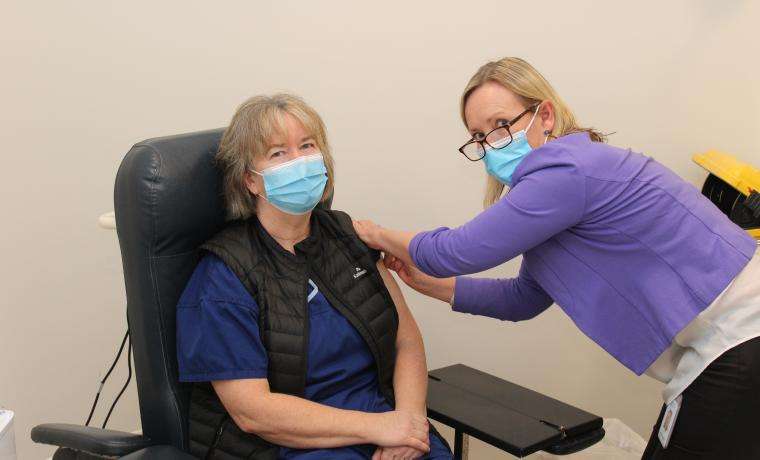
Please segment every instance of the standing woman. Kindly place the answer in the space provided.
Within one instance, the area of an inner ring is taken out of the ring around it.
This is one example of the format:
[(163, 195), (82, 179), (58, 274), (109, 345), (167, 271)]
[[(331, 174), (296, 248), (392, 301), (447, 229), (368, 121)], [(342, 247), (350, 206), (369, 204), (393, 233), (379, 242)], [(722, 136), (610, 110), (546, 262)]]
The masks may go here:
[[(643, 458), (652, 459), (713, 458), (730, 459), (760, 458), (760, 438), (754, 429), (760, 409), (760, 256), (755, 242), (690, 185), (652, 158), (604, 143), (604, 135), (578, 125), (570, 109), (537, 70), (520, 58), (506, 58), (483, 65), (468, 82), (461, 99), (461, 116), (471, 137), (459, 150), (469, 161), (482, 161), (489, 176), (484, 211), (458, 228), (442, 228), (416, 234), (384, 228), (370, 221), (354, 222), (358, 234), (370, 246), (387, 252), (386, 264), (414, 289), (451, 304), (456, 311), (514, 321), (531, 319), (556, 302), (585, 334), (637, 375), (647, 374), (665, 383), (664, 405)], [(488, 279), (463, 276), (498, 266), (520, 255), (524, 256), (518, 277), (510, 279)], [(665, 409), (680, 405), (680, 413), (664, 417)]]

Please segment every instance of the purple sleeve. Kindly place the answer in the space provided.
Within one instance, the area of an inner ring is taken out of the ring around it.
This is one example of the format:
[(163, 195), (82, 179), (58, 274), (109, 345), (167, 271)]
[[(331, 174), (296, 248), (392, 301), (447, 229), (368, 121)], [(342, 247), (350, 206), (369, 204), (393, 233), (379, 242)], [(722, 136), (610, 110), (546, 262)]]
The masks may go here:
[(530, 275), (523, 264), (518, 277), (509, 279), (494, 279), (463, 277), (458, 277), (456, 281), (453, 307), (454, 311), (490, 317), (508, 321), (519, 321), (531, 319), (545, 310), (552, 305), (553, 300)]
[(504, 197), (470, 221), (457, 228), (451, 229), (444, 227), (417, 234), (410, 243), (409, 252), (414, 263), (425, 273), (438, 277), (447, 277), (480, 272), (501, 264), (527, 251), (580, 221), (585, 208), (585, 177), (578, 172), (573, 164), (566, 163), (542, 168), (525, 175)]

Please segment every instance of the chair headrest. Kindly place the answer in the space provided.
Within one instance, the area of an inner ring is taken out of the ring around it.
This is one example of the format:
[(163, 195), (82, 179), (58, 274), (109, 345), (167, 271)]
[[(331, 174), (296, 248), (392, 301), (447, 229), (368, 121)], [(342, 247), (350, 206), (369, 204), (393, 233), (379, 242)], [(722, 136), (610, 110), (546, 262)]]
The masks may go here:
[(126, 155), (117, 174), (115, 193), (115, 209), (117, 228), (121, 245), (154, 256), (165, 256), (193, 250), (224, 226), (224, 206), (221, 188), (221, 178), (213, 163), (223, 129), (210, 130), (151, 139), (136, 144)]

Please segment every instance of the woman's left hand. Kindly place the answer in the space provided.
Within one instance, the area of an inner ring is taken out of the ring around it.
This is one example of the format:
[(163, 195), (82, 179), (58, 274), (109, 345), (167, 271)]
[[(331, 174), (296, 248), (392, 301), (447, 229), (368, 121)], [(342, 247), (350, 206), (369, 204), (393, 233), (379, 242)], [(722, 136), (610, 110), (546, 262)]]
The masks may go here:
[(423, 457), (425, 453), (413, 448), (401, 446), (403, 447), (378, 447), (372, 457), (372, 460), (412, 460)]
[(354, 228), (360, 239), (372, 249), (383, 250), (386, 248), (381, 247), (380, 238), (382, 227), (370, 220), (362, 220), (358, 221), (354, 220), (353, 222)]

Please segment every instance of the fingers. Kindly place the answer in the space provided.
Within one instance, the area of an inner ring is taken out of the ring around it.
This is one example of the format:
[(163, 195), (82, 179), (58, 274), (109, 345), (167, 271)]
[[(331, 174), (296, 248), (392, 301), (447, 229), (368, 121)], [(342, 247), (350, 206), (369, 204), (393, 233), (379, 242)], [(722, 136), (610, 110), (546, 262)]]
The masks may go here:
[(376, 240), (380, 227), (371, 220), (352, 220), (353, 225), (357, 235), (365, 244), (374, 249), (382, 250), (382, 248), (378, 245)]
[(393, 270), (397, 272), (405, 271), (408, 275), (408, 269), (407, 271), (406, 266), (400, 259), (396, 259), (393, 264)]
[(396, 270), (396, 272), (405, 284), (414, 287), (414, 280), (408, 270), (404, 267), (400, 268), (402, 269)]
[[(411, 431), (412, 437), (413, 438), (419, 441), (429, 449), (429, 422), (424, 418), (421, 420), (413, 420)], [(408, 447), (419, 448), (416, 446), (410, 446)]]
[(430, 453), (430, 448), (429, 444), (418, 439), (414, 437), (408, 437), (405, 443), (406, 446), (419, 450), (425, 453)]
[(382, 460), (383, 449), (380, 447), (378, 447), (371, 458), (371, 460)]
[(385, 448), (387, 449), (383, 449), (383, 453), (381, 457), (381, 460), (394, 460), (399, 457), (398, 456), (398, 449), (396, 448)]
[(384, 258), (384, 263), (387, 268), (394, 271), (398, 273), (402, 270), (406, 270), (406, 264), (402, 260), (395, 256), (387, 253)]
[(375, 225), (374, 221), (365, 219), (359, 220), (352, 219), (352, 222), (355, 228), (359, 227), (364, 228), (368, 227), (369, 226)]
[(423, 442), (428, 443), (429, 441), (429, 434), (427, 429), (413, 429), (411, 435), (415, 438)]
[(424, 452), (414, 449), (409, 448), (405, 454), (405, 459), (414, 460), (422, 457), (426, 454)]
[(425, 454), (425, 452), (414, 450), (412, 454), (409, 458), (412, 460), (419, 459), (417, 458), (422, 458)]
[(360, 237), (368, 232), (369, 230), (374, 224), (372, 221), (366, 220), (352, 220), (353, 225), (355, 230)]
[(401, 446), (399, 447), (383, 448), (380, 460), (414, 460), (422, 457), (427, 453), (407, 446)]
[(388, 253), (385, 253), (383, 257), (383, 263), (386, 268), (391, 269), (392, 269), (393, 263), (395, 258), (396, 257)]
[(405, 265), (397, 257), (390, 254), (386, 254), (384, 258), (384, 265), (389, 269), (397, 272)]
[(405, 447), (384, 448), (380, 460), (406, 460), (419, 458), (423, 456), (424, 452), (404, 446)]

